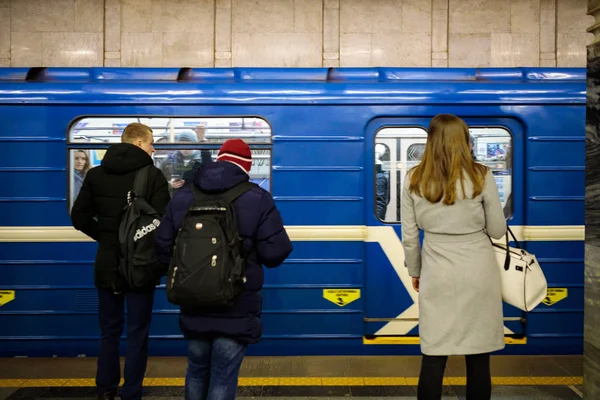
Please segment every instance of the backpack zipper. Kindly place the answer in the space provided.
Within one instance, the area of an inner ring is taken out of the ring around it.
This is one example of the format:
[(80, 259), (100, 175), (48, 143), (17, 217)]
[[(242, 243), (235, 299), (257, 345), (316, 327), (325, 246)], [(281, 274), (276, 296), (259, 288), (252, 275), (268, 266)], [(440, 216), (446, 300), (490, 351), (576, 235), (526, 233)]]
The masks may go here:
[(171, 290), (173, 287), (175, 282), (175, 278), (177, 270), (177, 267), (174, 267), (173, 274), (171, 280)]

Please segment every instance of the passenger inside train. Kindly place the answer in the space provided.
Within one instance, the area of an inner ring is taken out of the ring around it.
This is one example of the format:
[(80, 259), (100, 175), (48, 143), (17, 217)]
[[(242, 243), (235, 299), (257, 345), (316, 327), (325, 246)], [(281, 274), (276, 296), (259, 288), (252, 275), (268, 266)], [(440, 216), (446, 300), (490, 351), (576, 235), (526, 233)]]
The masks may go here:
[[(201, 167), (213, 161), (209, 150), (181, 149), (170, 153), (161, 163), (161, 169), (169, 182), (171, 195), (186, 184), (192, 184), (194, 173)], [(205, 129), (201, 126), (193, 130), (184, 130), (178, 133), (176, 137), (176, 143), (189, 144), (203, 142)]]
[(74, 168), (73, 175), (74, 179), (73, 190), (73, 199), (77, 198), (84, 180), (87, 173), (91, 167), (89, 156), (88, 152), (84, 150), (78, 150), (74, 152), (74, 160), (73, 164)]
[(387, 150), (383, 144), (376, 144), (375, 155), (376, 190), (376, 198), (377, 216), (380, 220), (384, 220), (385, 218), (387, 206), (389, 202), (389, 176), (388, 178), (389, 171), (383, 172), (383, 163), (382, 159)]

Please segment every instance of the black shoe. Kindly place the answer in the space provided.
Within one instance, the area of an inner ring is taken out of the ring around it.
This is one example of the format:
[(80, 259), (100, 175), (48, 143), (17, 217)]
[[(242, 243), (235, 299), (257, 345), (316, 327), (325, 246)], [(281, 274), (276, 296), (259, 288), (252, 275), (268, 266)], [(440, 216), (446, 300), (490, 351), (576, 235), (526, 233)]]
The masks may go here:
[(115, 394), (111, 393), (112, 392), (108, 392), (106, 393), (97, 395), (97, 400), (114, 400), (115, 398)]

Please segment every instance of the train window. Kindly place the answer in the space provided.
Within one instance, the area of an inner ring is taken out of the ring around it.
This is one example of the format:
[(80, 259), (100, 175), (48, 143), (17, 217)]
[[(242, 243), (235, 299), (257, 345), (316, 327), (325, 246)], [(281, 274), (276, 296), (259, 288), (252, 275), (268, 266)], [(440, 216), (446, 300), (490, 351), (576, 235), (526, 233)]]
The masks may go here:
[[(427, 137), (426, 129), (418, 127), (390, 127), (376, 132), (375, 144), (375, 214), (382, 222), (396, 223), (401, 221), (401, 194), (406, 172), (419, 163), (424, 153)], [(510, 133), (507, 129), (499, 127), (470, 127), (472, 156), (478, 161), (490, 167), (495, 177), (505, 215), (508, 219), (512, 212), (512, 156), (512, 138)]]
[(175, 117), (171, 118), (101, 117), (79, 119), (72, 124), (69, 131), (69, 211), (80, 190), (87, 171), (100, 164), (109, 146), (115, 143), (120, 143), (120, 137), (124, 128), (130, 123), (139, 122), (149, 126), (153, 131), (155, 152), (152, 157), (156, 166), (160, 168), (169, 183), (170, 192), (173, 196), (186, 174), (188, 181), (192, 170), (207, 162), (215, 161), (221, 143), (230, 138), (241, 138), (249, 144), (252, 152), (252, 166), (250, 174), (250, 180), (270, 192), (271, 170), (271, 129), (266, 121), (256, 117), (218, 118), (193, 118)]
[(259, 144), (266, 144), (271, 143), (271, 129), (267, 122), (263, 119), (255, 117), (213, 117), (209, 118), (167, 117), (91, 117), (77, 120), (72, 124), (69, 134), (69, 142), (97, 142), (102, 143), (119, 142), (122, 131), (129, 123), (136, 122), (149, 126), (153, 131), (155, 142), (166, 143), (204, 143), (208, 144), (221, 143), (230, 138), (241, 138), (248, 143)]
[(472, 154), (477, 161), (489, 167), (493, 172), (499, 192), (502, 205), (504, 209), (504, 214), (507, 219), (512, 215), (512, 137), (510, 133), (506, 128), (500, 127), (470, 127)]

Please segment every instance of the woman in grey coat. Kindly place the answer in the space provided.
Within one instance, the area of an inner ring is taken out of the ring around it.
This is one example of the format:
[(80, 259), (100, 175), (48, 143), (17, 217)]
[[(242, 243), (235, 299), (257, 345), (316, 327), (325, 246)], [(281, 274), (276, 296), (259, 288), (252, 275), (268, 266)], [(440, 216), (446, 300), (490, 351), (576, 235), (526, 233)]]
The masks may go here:
[[(413, 280), (413, 287), (419, 294), (419, 332), (423, 358), (418, 389), (418, 399), (440, 399), (447, 355), (465, 355), (467, 367), (467, 399), (487, 399), (491, 398), (490, 353), (504, 348), (504, 333), (500, 276), (495, 255), (489, 237), (499, 239), (506, 233), (506, 224), (496, 184), (491, 171), (473, 160), (470, 153), (468, 128), (464, 121), (453, 115), (442, 114), (433, 118), (428, 129), (428, 139), (421, 163), (409, 171), (402, 193), (402, 239), (408, 271)], [(420, 247), (419, 229), (425, 232), (422, 251)]]

